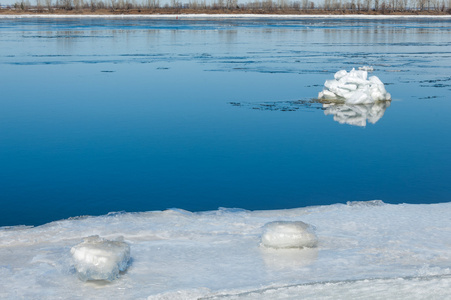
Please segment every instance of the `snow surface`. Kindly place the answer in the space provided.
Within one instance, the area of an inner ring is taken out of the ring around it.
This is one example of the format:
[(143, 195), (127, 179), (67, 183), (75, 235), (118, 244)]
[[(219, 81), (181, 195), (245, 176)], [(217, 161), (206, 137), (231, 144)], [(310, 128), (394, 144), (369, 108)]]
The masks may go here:
[[(135, 213), (112, 213), (104, 216), (72, 218), (36, 227), (17, 226), (0, 228), (0, 288), (0, 299), (253, 299), (298, 299), (300, 294), (305, 299), (451, 299), (451, 203), (422, 205), (402, 204), (398, 205), (384, 204), (381, 200), (273, 211), (251, 211), (236, 209), (221, 209), (214, 211), (193, 213), (177, 209), (162, 211)], [(84, 237), (98, 235), (109, 240), (122, 236), (131, 249), (131, 261), (129, 267), (118, 279), (111, 282), (84, 282), (79, 280), (72, 262), (71, 248), (80, 243)], [(260, 246), (265, 224), (275, 221), (301, 221), (314, 226), (318, 242), (317, 247), (300, 249), (277, 249)]]
[(119, 272), (127, 269), (130, 258), (130, 248), (128, 244), (122, 241), (122, 237), (114, 241), (104, 239), (96, 235), (84, 238), (84, 241), (77, 245), (71, 248), (71, 252), (73, 259), (75, 269), (79, 278), (84, 281), (93, 280), (102, 280), (111, 281), (119, 277)]
[[(378, 77), (374, 76), (368, 77), (368, 73), (365, 69), (359, 70), (355, 70), (354, 68), (349, 72), (342, 70), (336, 72), (333, 80), (326, 80), (323, 91), (318, 94), (318, 99), (322, 100), (339, 101), (343, 101), (348, 104), (365, 104), (374, 103), (378, 101), (387, 101), (391, 99), (391, 95), (387, 92), (383, 83)], [(370, 67), (362, 67), (366, 69)]]

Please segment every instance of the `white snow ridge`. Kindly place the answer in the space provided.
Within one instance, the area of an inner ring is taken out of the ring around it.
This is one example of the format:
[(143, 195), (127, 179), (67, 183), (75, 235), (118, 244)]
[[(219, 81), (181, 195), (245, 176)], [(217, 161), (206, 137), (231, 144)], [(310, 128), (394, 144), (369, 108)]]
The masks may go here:
[(262, 245), (266, 247), (275, 248), (294, 248), (315, 247), (317, 243), (317, 238), (311, 226), (301, 221), (276, 221), (265, 224), (262, 236)]
[(71, 252), (75, 268), (80, 279), (84, 281), (93, 280), (102, 280), (111, 281), (119, 277), (119, 271), (126, 271), (130, 257), (130, 246), (121, 240), (112, 241), (101, 238), (98, 236), (92, 236), (84, 238), (83, 242), (71, 248)]
[(318, 94), (318, 99), (322, 100), (343, 101), (348, 104), (367, 104), (379, 101), (386, 101), (391, 100), (391, 95), (387, 92), (383, 83), (378, 77), (372, 76), (367, 79), (368, 75), (367, 69), (360, 70), (356, 70), (353, 68), (349, 73), (345, 70), (341, 70), (335, 73), (333, 80), (326, 80), (323, 91)]

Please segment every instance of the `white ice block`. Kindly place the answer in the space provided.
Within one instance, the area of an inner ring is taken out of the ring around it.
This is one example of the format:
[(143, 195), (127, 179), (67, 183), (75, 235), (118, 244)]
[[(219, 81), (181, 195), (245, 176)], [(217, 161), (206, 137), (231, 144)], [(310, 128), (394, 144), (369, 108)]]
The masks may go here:
[(79, 278), (84, 281), (93, 280), (102, 280), (111, 281), (119, 277), (119, 272), (127, 269), (130, 258), (130, 246), (126, 243), (120, 240), (113, 241), (104, 239), (97, 236), (92, 236), (84, 238), (83, 242), (71, 248), (72, 259)]
[(326, 80), (323, 91), (318, 94), (318, 99), (322, 100), (339, 101), (351, 104), (365, 104), (374, 103), (378, 101), (387, 101), (391, 99), (391, 95), (386, 90), (381, 80), (375, 76), (368, 78), (368, 73), (366, 67), (361, 70), (352, 69), (349, 73), (345, 70), (341, 70), (335, 73), (333, 80)]
[(273, 248), (294, 248), (315, 247), (317, 244), (317, 238), (311, 226), (301, 221), (276, 221), (268, 223), (264, 226), (264, 231), (262, 235), (261, 242), (263, 246)]

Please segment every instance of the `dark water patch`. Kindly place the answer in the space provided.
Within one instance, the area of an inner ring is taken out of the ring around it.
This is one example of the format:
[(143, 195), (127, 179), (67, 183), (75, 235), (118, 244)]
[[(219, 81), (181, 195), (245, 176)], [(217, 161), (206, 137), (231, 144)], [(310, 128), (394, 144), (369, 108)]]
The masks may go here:
[(286, 70), (260, 70), (257, 72), (265, 74), (283, 74), (298, 73), (298, 71)]
[(126, 63), (129, 61), (119, 60), (82, 60), (78, 61), (74, 61), (74, 63), (91, 64), (115, 64)]
[(120, 54), (117, 56), (126, 57), (164, 57), (167, 55), (163, 54), (154, 54), (143, 53), (139, 54)]
[(30, 55), (30, 57), (43, 58), (61, 57), (73, 57), (73, 55), (49, 55), (51, 54), (40, 55), (34, 54), (36, 55)]
[(57, 61), (51, 61), (53, 62), (47, 61), (43, 61), (39, 62), (35, 61), (31, 61), (27, 62), (5, 62), (5, 64), (11, 65), (24, 66), (28, 66), (47, 65), (58, 65), (67, 64), (71, 62)]
[(100, 60), (96, 59), (94, 60), (84, 60), (62, 61), (34, 61), (22, 62), (18, 61), (10, 62), (5, 62), (3, 63), (9, 65), (28, 66), (51, 65), (60, 65), (81, 64), (117, 64), (128, 63), (131, 61), (121, 60)]
[(221, 63), (228, 64), (253, 64), (258, 62), (251, 60), (236, 61), (230, 60), (232, 61), (221, 61)]
[(428, 100), (440, 98), (443, 98), (443, 96), (429, 96), (425, 97), (421, 97), (417, 99), (424, 100)]
[(420, 85), (421, 87), (425, 87), (444, 88), (451, 87), (451, 77), (446, 77), (448, 78), (434, 79), (428, 80), (424, 80), (420, 81)]
[(367, 123), (376, 124), (384, 115), (387, 108), (391, 105), (391, 101), (384, 101), (366, 104), (349, 104), (341, 102), (333, 102), (315, 99), (311, 99), (307, 100), (279, 101), (257, 103), (245, 102), (229, 102), (230, 105), (236, 107), (242, 107), (254, 110), (291, 112), (298, 111), (324, 111), (324, 115), (329, 115), (333, 116), (333, 120), (341, 124), (345, 124), (353, 126), (366, 127)]
[(451, 81), (451, 77), (442, 79), (428, 80), (423, 80), (419, 82), (421, 83), (430, 83), (445, 82)]
[(431, 86), (433, 87), (440, 88), (447, 87), (451, 87), (451, 84), (435, 84)]
[[(38, 39), (73, 39), (88, 38), (92, 38), (92, 36), (82, 35), (32, 35), (28, 36), (23, 36), (23, 38), (29, 39), (27, 38)], [(102, 37), (95, 36), (96, 39)], [(111, 37), (110, 35), (109, 37)]]
[(229, 102), (230, 105), (237, 107), (242, 107), (255, 110), (274, 111), (288, 111), (286, 112), (296, 111), (304, 109), (308, 109), (323, 110), (322, 103), (316, 100), (310, 99), (312, 100), (304, 100), (282, 101), (274, 101), (257, 103), (247, 102)]
[(213, 56), (211, 54), (207, 53), (201, 53), (203, 54), (195, 55), (194, 58), (202, 59), (205, 58), (212, 58)]

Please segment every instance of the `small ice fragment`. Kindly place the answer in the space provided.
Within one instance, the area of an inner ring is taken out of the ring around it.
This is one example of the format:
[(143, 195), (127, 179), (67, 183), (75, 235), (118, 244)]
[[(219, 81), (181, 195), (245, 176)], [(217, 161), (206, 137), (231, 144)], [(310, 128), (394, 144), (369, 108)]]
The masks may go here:
[(368, 77), (367, 69), (370, 67), (362, 67), (361, 70), (352, 69), (349, 73), (345, 70), (341, 70), (335, 73), (333, 80), (326, 80), (323, 91), (318, 94), (318, 99), (333, 101), (343, 101), (349, 104), (365, 104), (374, 103), (378, 101), (387, 101), (391, 99), (391, 95), (386, 90), (383, 83), (378, 77), (374, 76)]
[(119, 277), (119, 272), (127, 269), (130, 256), (130, 246), (126, 243), (120, 240), (113, 241), (104, 239), (97, 236), (92, 236), (84, 238), (83, 242), (71, 248), (71, 252), (75, 269), (76, 269), (78, 277), (83, 281), (94, 280), (102, 280), (111, 281)]
[(315, 247), (317, 244), (317, 238), (311, 226), (301, 221), (277, 221), (268, 223), (263, 227), (264, 231), (261, 238), (263, 246), (273, 248), (294, 248)]
[(373, 67), (371, 66), (364, 66), (357, 68), (360, 70), (371, 72), (374, 71)]

